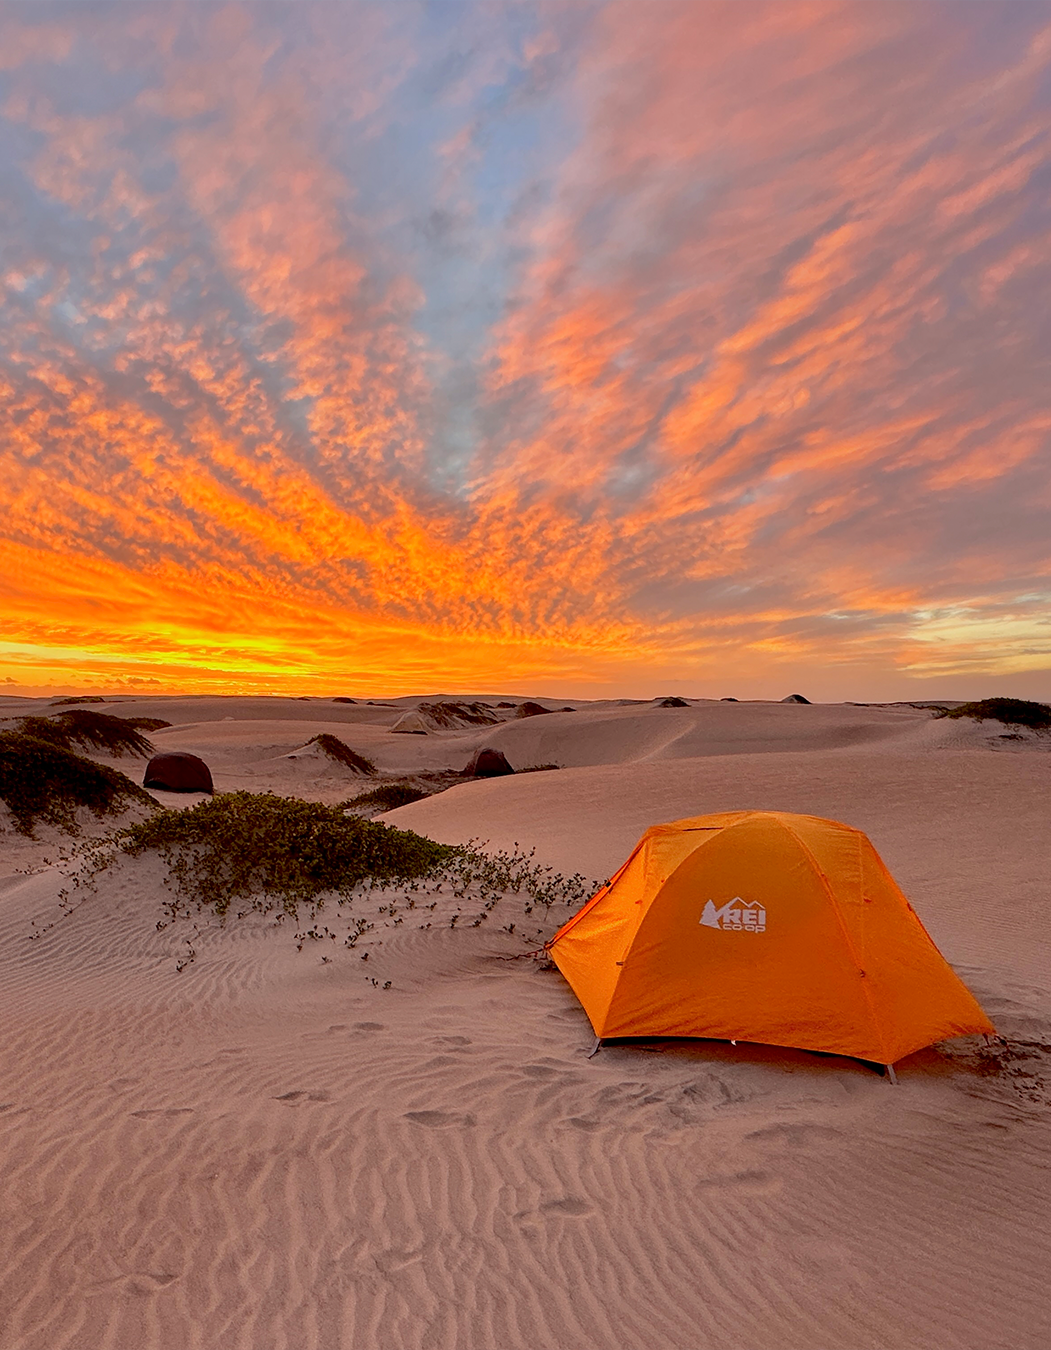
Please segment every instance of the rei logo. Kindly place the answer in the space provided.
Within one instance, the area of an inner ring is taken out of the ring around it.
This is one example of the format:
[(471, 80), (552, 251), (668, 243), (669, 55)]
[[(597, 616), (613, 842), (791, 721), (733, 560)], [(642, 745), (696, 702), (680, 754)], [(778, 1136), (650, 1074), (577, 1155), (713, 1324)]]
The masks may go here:
[(743, 901), (740, 897), (736, 897), (717, 910), (713, 900), (708, 900), (699, 921), (701, 925), (725, 931), (733, 931), (761, 933), (766, 931), (766, 909), (756, 901)]

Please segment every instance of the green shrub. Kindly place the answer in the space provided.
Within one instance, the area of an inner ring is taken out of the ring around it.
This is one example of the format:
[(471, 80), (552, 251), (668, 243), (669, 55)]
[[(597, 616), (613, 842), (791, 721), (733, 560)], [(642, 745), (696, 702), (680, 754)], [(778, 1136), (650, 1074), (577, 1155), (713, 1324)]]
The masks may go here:
[(1051, 705), (1013, 698), (990, 698), (981, 701), (971, 702), (937, 714), (940, 717), (956, 718), (969, 717), (978, 720), (996, 720), (1004, 724), (1025, 726), (1034, 729), (1051, 728)]
[(261, 900), (251, 907), (266, 910), (277, 906), (294, 915), (299, 904), (312, 904), (326, 891), (345, 897), (364, 882), (404, 882), (431, 874), (452, 855), (452, 849), (413, 833), (345, 814), (341, 807), (266, 794), (240, 791), (218, 795), (187, 810), (164, 810), (119, 832), (111, 841), (116, 851), (133, 856), (155, 851), (166, 861), (172, 881), (185, 898), (222, 916), (233, 902)]
[(0, 797), (11, 811), (17, 830), (29, 836), (38, 820), (77, 834), (76, 810), (86, 806), (98, 817), (119, 812), (135, 801), (157, 807), (153, 798), (119, 771), (99, 765), (57, 744), (18, 732), (0, 732)]
[(354, 751), (335, 735), (323, 733), (312, 738), (307, 744), (317, 744), (324, 753), (334, 760), (360, 773), (370, 776), (377, 774), (377, 768), (374, 762)]
[(128, 719), (84, 709), (76, 709), (53, 716), (45, 717), (28, 716), (19, 720), (18, 729), (24, 734), (68, 749), (73, 745), (106, 751), (118, 757), (126, 752), (149, 757), (154, 751), (154, 746)]
[[(330, 898), (341, 907), (372, 889), (404, 888), (404, 908), (434, 911), (443, 894), (457, 906), (448, 925), (479, 927), (508, 893), (522, 893), (525, 915), (549, 913), (554, 904), (576, 907), (594, 893), (597, 885), (577, 875), (566, 879), (518, 848), (487, 855), (474, 839), (463, 846), (442, 845), (417, 834), (344, 814), (343, 808), (265, 794), (238, 792), (217, 796), (187, 811), (159, 810), (154, 817), (83, 845), (77, 852), (78, 870), (66, 873), (72, 885), (60, 893), (63, 915), (71, 914), (95, 892), (97, 877), (124, 856), (157, 855), (166, 865), (170, 896), (164, 903), (158, 931), (195, 910), (213, 912), (222, 923), (255, 912), (292, 920), (299, 929), (294, 939), (301, 950), (307, 940), (338, 937), (319, 917)], [(344, 945), (352, 949), (376, 924), (359, 911), (349, 926)], [(400, 900), (394, 896), (377, 911), (392, 920)], [(196, 957), (192, 936), (186, 937), (189, 949), (177, 966), (180, 971)], [(478, 905), (476, 916), (469, 920), (463, 910)]]
[(345, 807), (381, 807), (386, 812), (422, 799), (429, 795), (427, 792), (403, 783), (390, 783), (360, 794), (342, 804)]
[(544, 763), (527, 766), (516, 771), (519, 774), (555, 770), (561, 769), (563, 766), (557, 763)]

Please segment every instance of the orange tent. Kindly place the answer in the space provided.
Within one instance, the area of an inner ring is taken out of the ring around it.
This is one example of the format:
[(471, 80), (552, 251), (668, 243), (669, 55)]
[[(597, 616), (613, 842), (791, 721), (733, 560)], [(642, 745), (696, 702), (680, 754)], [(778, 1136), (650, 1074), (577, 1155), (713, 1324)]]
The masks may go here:
[(865, 835), (846, 825), (814, 817), (779, 812), (739, 811), (686, 819), (649, 828), (619, 872), (553, 937), (547, 948), (583, 1005), (598, 1038), (666, 1036), (740, 1040), (840, 1054), (888, 1065), (920, 1048), (951, 1037), (994, 1030), (978, 1003), (949, 967)]

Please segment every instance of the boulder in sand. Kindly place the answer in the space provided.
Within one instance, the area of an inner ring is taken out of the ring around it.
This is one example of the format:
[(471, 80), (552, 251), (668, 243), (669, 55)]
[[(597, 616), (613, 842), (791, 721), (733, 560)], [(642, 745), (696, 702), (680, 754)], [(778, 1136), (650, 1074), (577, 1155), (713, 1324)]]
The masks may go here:
[(476, 752), (464, 771), (465, 775), (477, 778), (485, 778), (510, 775), (516, 772), (501, 751), (490, 748), (483, 748)]
[(531, 717), (536, 715), (547, 714), (552, 711), (535, 702), (527, 701), (519, 705), (515, 714), (517, 718), (522, 718)]
[(794, 693), (782, 699), (781, 702), (787, 704), (799, 704), (810, 705), (811, 701), (799, 693)]
[(154, 756), (149, 762), (144, 775), (143, 786), (149, 789), (182, 792), (204, 792), (210, 794), (214, 791), (211, 773), (206, 763), (197, 756), (187, 752), (165, 752)]

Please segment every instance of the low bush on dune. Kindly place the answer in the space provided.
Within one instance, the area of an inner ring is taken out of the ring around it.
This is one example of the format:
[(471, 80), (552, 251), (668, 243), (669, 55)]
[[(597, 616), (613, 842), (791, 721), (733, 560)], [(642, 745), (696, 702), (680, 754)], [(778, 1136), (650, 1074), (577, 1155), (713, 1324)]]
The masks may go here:
[(117, 813), (137, 802), (156, 809), (156, 802), (140, 787), (115, 769), (97, 764), (53, 742), (19, 732), (0, 732), (0, 798), (8, 807), (18, 831), (30, 836), (38, 820), (75, 834), (79, 832), (76, 814), (79, 808), (88, 808), (98, 817)]
[(127, 721), (128, 725), (140, 731), (154, 731), (170, 727), (173, 724), (163, 719), (146, 717), (130, 717), (132, 718), (120, 719)]
[[(301, 908), (306, 908), (312, 926), (295, 934), (300, 948), (307, 939), (336, 938), (331, 929), (319, 927), (318, 916), (332, 897), (340, 907), (364, 890), (405, 887), (409, 909), (418, 905), (411, 893), (469, 899), (481, 909), (469, 926), (478, 927), (507, 893), (525, 893), (527, 914), (556, 904), (579, 905), (595, 888), (579, 875), (567, 879), (518, 850), (487, 854), (473, 842), (460, 846), (444, 845), (411, 832), (346, 814), (343, 807), (244, 791), (219, 795), (188, 810), (165, 810), (83, 847), (81, 871), (72, 874), (72, 889), (93, 890), (96, 877), (124, 856), (157, 855), (167, 867), (166, 884), (173, 892), (158, 928), (192, 911), (212, 911), (222, 922), (254, 912), (302, 923)], [(375, 924), (360, 916), (351, 927), (344, 944), (351, 948)], [(68, 890), (61, 894), (66, 915), (75, 909)], [(455, 927), (461, 912), (458, 908), (449, 925)], [(178, 969), (194, 958), (193, 947)]]
[(342, 804), (347, 808), (364, 807), (380, 807), (384, 810), (393, 810), (424, 798), (430, 794), (409, 784), (399, 783), (390, 783), (362, 793)]
[(108, 843), (120, 853), (135, 856), (154, 851), (166, 862), (171, 882), (190, 901), (224, 916), (231, 904), (259, 900), (265, 910), (278, 906), (293, 914), (299, 904), (313, 902), (325, 891), (345, 896), (365, 882), (404, 882), (433, 873), (451, 854), (452, 849), (407, 831), (345, 814), (341, 807), (296, 799), (241, 791), (221, 794), (190, 809), (162, 811), (117, 833)]
[(952, 718), (968, 717), (977, 720), (995, 720), (1008, 725), (1017, 725), (1039, 730), (1051, 728), (1051, 706), (1037, 702), (1005, 697), (988, 699), (968, 703), (938, 713), (937, 717)]
[(436, 727), (448, 729), (455, 729), (463, 726), (495, 724), (500, 720), (488, 705), (479, 701), (467, 702), (442, 701), (434, 703), (420, 703), (416, 711)]
[(316, 744), (330, 758), (357, 772), (371, 777), (378, 772), (374, 762), (354, 751), (336, 736), (324, 732), (312, 738), (307, 744)]
[(543, 763), (541, 764), (536, 764), (517, 770), (517, 773), (521, 774), (548, 771), (561, 769), (563, 766), (557, 763)]
[(76, 745), (86, 749), (101, 750), (119, 757), (126, 753), (148, 756), (154, 752), (154, 746), (130, 720), (86, 709), (75, 709), (57, 715), (45, 717), (29, 716), (19, 719), (18, 730), (24, 734), (66, 749)]

